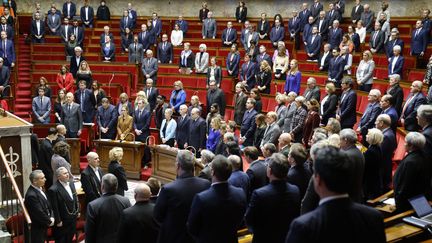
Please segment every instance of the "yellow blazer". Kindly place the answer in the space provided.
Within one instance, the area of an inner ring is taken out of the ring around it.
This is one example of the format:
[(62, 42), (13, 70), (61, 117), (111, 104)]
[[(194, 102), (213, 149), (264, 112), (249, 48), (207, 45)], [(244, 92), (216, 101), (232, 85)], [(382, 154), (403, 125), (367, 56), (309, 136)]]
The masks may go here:
[[(119, 140), (121, 134), (125, 134), (133, 132), (133, 117), (129, 115), (126, 115), (126, 116), (124, 119), (122, 115), (118, 117), (117, 130), (117, 135), (116, 140)], [(131, 135), (128, 135), (125, 140), (127, 141), (131, 141), (133, 140)]]

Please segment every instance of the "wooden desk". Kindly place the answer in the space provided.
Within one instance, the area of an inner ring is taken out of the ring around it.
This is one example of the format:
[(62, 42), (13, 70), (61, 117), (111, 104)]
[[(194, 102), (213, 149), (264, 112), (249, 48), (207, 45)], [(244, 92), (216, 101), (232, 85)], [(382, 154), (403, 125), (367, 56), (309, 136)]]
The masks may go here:
[(67, 138), (66, 141), (70, 146), (70, 156), (71, 170), (73, 174), (80, 174), (80, 154), (81, 148), (80, 139), (78, 138)]
[(94, 140), (95, 147), (100, 159), (101, 168), (106, 172), (110, 161), (109, 156), (109, 152), (112, 148), (117, 147), (121, 147), (123, 150), (123, 158), (121, 161), (121, 163), (124, 168), (126, 172), (127, 177), (133, 179), (140, 179), (141, 169), (141, 161), (144, 154), (144, 150), (145, 144), (140, 142), (120, 142), (117, 140)]
[(402, 223), (400, 223), (393, 226), (389, 227), (385, 229), (386, 237), (386, 241), (389, 242), (395, 242), (399, 241), (406, 240), (413, 237), (418, 236), (423, 233), (423, 229), (408, 224)]

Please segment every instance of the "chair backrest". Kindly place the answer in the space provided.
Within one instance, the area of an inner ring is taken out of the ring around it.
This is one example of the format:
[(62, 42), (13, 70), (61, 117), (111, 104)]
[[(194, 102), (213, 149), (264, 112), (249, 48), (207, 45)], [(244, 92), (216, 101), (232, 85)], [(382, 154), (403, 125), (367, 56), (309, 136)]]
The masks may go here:
[(25, 223), (24, 215), (21, 211), (20, 213), (14, 215), (8, 218), (6, 222), (6, 227), (8, 231), (12, 236), (13, 237), (19, 236), (24, 234), (24, 221)]

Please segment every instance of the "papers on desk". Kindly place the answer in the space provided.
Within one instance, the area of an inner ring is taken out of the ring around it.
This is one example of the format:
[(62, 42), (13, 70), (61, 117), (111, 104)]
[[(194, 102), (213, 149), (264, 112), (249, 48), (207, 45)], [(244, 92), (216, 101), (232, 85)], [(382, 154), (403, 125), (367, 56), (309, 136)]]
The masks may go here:
[(422, 219), (412, 216), (408, 217), (403, 218), (403, 221), (407, 223), (411, 224), (418, 227), (425, 228), (426, 228), (431, 225), (431, 222), (427, 220)]
[(382, 202), (385, 204), (391, 205), (395, 206), (395, 199), (393, 198), (389, 198), (384, 201)]

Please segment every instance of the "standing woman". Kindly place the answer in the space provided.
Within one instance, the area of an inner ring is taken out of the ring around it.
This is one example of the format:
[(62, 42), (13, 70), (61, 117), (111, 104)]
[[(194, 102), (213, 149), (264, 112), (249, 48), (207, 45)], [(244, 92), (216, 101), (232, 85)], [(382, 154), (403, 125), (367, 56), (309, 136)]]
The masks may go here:
[(116, 140), (121, 140), (132, 141), (133, 139), (132, 133), (133, 123), (133, 117), (129, 115), (129, 112), (128, 107), (125, 103), (121, 108), (121, 114), (118, 118), (117, 129), (117, 135)]
[(207, 7), (207, 2), (203, 2), (202, 5), (202, 10), (201, 8), (199, 12), (199, 16), (200, 22), (203, 22), (206, 18), (207, 20), (207, 14), (209, 11), (209, 9)]
[(266, 94), (270, 94), (270, 89), (272, 77), (272, 69), (269, 64), (266, 60), (263, 60), (261, 63), (259, 72), (256, 79), (257, 81), (257, 87), (260, 92)]
[(234, 120), (236, 124), (240, 126), (242, 123), (243, 117), (246, 110), (246, 104), (248, 96), (247, 91), (245, 86), (242, 82), (238, 82), (235, 87), (234, 104)]
[(220, 130), (221, 122), (221, 118), (219, 117), (215, 117), (211, 119), (209, 132), (206, 143), (206, 149), (211, 151), (214, 153), (216, 149), (216, 146), (220, 138), (221, 134)]
[(363, 188), (364, 194), (366, 199), (372, 199), (377, 197), (382, 194), (382, 180), (380, 170), (381, 172), (383, 158), (381, 148), (381, 144), (383, 140), (383, 134), (381, 130), (374, 128), (371, 129), (370, 128), (366, 136), (366, 140), (369, 144), (368, 149), (363, 153), (365, 161), (364, 170), (363, 184)]
[(210, 79), (212, 78), (214, 79), (218, 88), (221, 86), (222, 76), (222, 72), (221, 67), (217, 65), (216, 57), (214, 56), (210, 58), (210, 67), (208, 68), (207, 75), (207, 79), (206, 86), (208, 90)]
[(59, 89), (58, 93), (57, 98), (54, 104), (54, 109), (55, 121), (56, 123), (60, 123), (62, 122), (61, 119), (62, 107), (66, 102), (66, 93), (67, 93), (65, 89)]
[(254, 89), (251, 89), (249, 97), (255, 99), (256, 102), (255, 105), (254, 109), (259, 113), (261, 113), (262, 109), (262, 102), (259, 90), (256, 88), (252, 88)]
[(93, 94), (95, 97), (96, 104), (95, 106), (96, 110), (101, 104), (102, 99), (106, 97), (106, 95), (105, 91), (101, 88), (101, 84), (96, 80), (93, 80), (92, 83), (92, 90)]
[(74, 81), (74, 80), (72, 75), (68, 70), (66, 65), (62, 65), (60, 71), (61, 72), (57, 74), (56, 81), (57, 84), (60, 89), (64, 89), (66, 93), (70, 92), (74, 93), (74, 87), (73, 89)]
[(132, 31), (128, 28), (125, 28), (125, 33), (122, 33), (121, 36), (121, 42), (122, 50), (123, 52), (127, 52), (129, 51), (128, 48), (133, 42), (133, 35)]
[(304, 122), (303, 133), (303, 137), (302, 141), (304, 145), (307, 149), (311, 144), (311, 140), (314, 133), (314, 129), (318, 127), (319, 127), (320, 123), (319, 106), (319, 102), (315, 99), (311, 99), (311, 100), (306, 102), (306, 107), (307, 105), (308, 112), (305, 123)]
[(375, 63), (373, 60), (372, 53), (368, 50), (363, 52), (363, 58), (357, 68), (356, 75), (357, 83), (359, 86), (359, 90), (363, 91), (368, 92), (371, 90), (373, 83), (373, 75), (375, 67)]
[(286, 102), (287, 96), (283, 94), (278, 93), (275, 98), (275, 99), (277, 103), (276, 108), (275, 106), (275, 111), (278, 117), (278, 119), (282, 119), (285, 117), (287, 109)]
[(300, 90), (301, 74), (301, 73), (298, 69), (298, 62), (296, 59), (292, 59), (290, 65), (291, 68), (287, 76), (284, 90), (285, 92), (285, 94), (287, 94), (292, 91), (296, 93), (297, 94), (299, 94)]
[(236, 9), (236, 20), (240, 23), (244, 23), (246, 21), (247, 17), (247, 8), (244, 1), (239, 1), (239, 5)]
[(174, 30), (171, 31), (171, 37), (170, 35), (172, 45), (175, 47), (177, 46), (181, 46), (183, 41), (183, 32), (180, 28), (179, 24), (175, 24), (174, 26)]
[(171, 94), (170, 101), (170, 106), (172, 109), (174, 111), (178, 113), (179, 111), (179, 107), (184, 104), (185, 104), (186, 100), (186, 93), (183, 89), (183, 85), (181, 81), (175, 81), (174, 84), (174, 89)]
[(110, 173), (116, 176), (118, 181), (118, 185), (117, 192), (118, 195), (124, 196), (124, 192), (128, 190), (127, 179), (125, 171), (121, 164), (120, 160), (122, 159), (123, 155), (123, 149), (119, 147), (113, 147), (109, 152), (109, 158), (111, 161), (108, 167), (108, 173)]
[(239, 70), (240, 57), (240, 53), (239, 53), (237, 44), (233, 44), (231, 47), (230, 51), (226, 59), (226, 68), (229, 76), (234, 77), (232, 78), (237, 78)]
[(184, 49), (181, 53), (179, 67), (179, 73), (184, 74), (190, 74), (192, 71), (193, 66), (194, 68), (194, 63), (195, 57), (192, 51), (191, 49), (190, 51), (190, 44), (191, 43), (188, 42), (184, 43)]
[(336, 116), (337, 102), (337, 96), (335, 93), (336, 89), (334, 84), (332, 83), (327, 83), (325, 87), (325, 90), (327, 94), (322, 100), (321, 103), (321, 110), (320, 108), (321, 114), (321, 124), (327, 124), (329, 118), (335, 118)]
[[(78, 41), (77, 43), (76, 36), (73, 34), (72, 33), (69, 37), (68, 41), (65, 44), (65, 50), (66, 56), (70, 58), (74, 56), (74, 50), (77, 45), (78, 47)], [(69, 60), (68, 58), (67, 60)]]
[(257, 114), (255, 118), (256, 130), (255, 128), (253, 146), (254, 146), (259, 150), (257, 151), (261, 151), (260, 145), (262, 140), (264, 136), (265, 131), (267, 127), (266, 120), (266, 116), (263, 114)]
[(199, 51), (195, 56), (195, 71), (198, 75), (199, 74), (207, 73), (208, 69), (209, 58), (209, 54), (205, 51), (207, 51), (207, 47), (206, 44), (200, 44), (199, 47)]
[(277, 50), (277, 54), (274, 59), (273, 62), (273, 71), (275, 74), (275, 78), (278, 80), (285, 80), (286, 78), (286, 74), (288, 70), (289, 64), (289, 58), (287, 54), (286, 49), (284, 45), (280, 45)]
[(173, 111), (170, 109), (166, 109), (165, 112), (165, 118), (162, 122), (160, 132), (160, 137), (161, 139), (163, 144), (169, 145), (170, 147), (174, 146), (176, 130), (177, 126), (176, 120), (172, 118)]
[(76, 85), (78, 88), (78, 82), (81, 80), (85, 80), (87, 85), (88, 90), (91, 86), (92, 80), (92, 73), (88, 64), (85, 60), (81, 62), (78, 70), (76, 76)]

